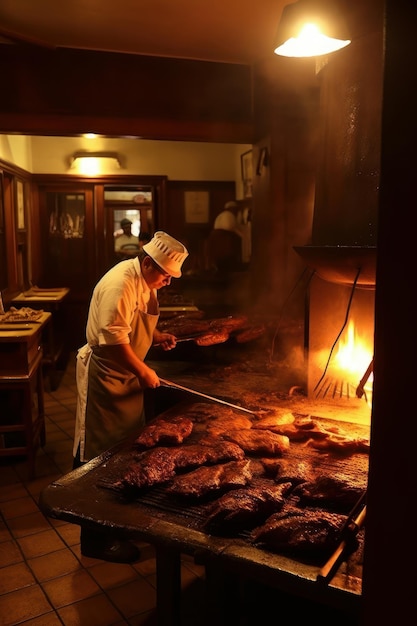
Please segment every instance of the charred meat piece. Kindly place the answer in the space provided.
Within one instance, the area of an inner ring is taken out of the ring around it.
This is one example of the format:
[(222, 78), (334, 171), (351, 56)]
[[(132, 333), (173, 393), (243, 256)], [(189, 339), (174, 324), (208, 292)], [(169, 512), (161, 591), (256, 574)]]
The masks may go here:
[(253, 426), (251, 419), (241, 414), (229, 407), (206, 403), (195, 403), (187, 413), (194, 420), (194, 432), (199, 432), (204, 433), (210, 436), (216, 437), (227, 431), (232, 430), (249, 429)]
[(210, 331), (210, 323), (208, 320), (200, 319), (178, 318), (173, 318), (175, 319), (163, 320), (158, 323), (158, 329), (164, 332), (169, 332), (178, 337), (183, 337), (194, 336)]
[(292, 485), (297, 485), (308, 481), (312, 481), (316, 477), (317, 473), (308, 461), (295, 461), (294, 459), (284, 458), (274, 459), (276, 458), (265, 458), (261, 460), (266, 475), (274, 478), (276, 482), (291, 482)]
[(187, 417), (181, 416), (177, 416), (168, 419), (156, 418), (147, 424), (134, 442), (135, 446), (146, 448), (150, 448), (159, 444), (164, 445), (179, 445), (190, 435), (193, 429), (193, 421)]
[(167, 489), (171, 493), (182, 496), (194, 498), (201, 498), (214, 492), (225, 491), (239, 487), (243, 487), (247, 485), (252, 477), (249, 460), (240, 460), (212, 466), (207, 466), (201, 467), (184, 475), (176, 476)]
[(309, 418), (297, 418), (290, 412), (279, 412), (275, 415), (268, 416), (254, 422), (253, 428), (258, 429), (267, 429), (273, 432), (287, 436), (292, 441), (306, 441), (313, 438), (326, 438), (331, 434), (324, 429), (318, 422)]
[(264, 324), (260, 324), (255, 326), (251, 326), (248, 328), (239, 331), (235, 336), (236, 342), (240, 344), (249, 342), (259, 338), (265, 334), (266, 328)]
[(274, 409), (273, 413), (264, 417), (254, 420), (253, 425), (253, 429), (268, 430), (274, 431), (272, 430), (276, 427), (284, 426), (295, 423), (295, 417), (293, 413), (289, 411), (280, 409)]
[(204, 525), (209, 531), (217, 533), (224, 533), (229, 531), (236, 532), (243, 529), (251, 529), (272, 514), (282, 508), (286, 494), (291, 487), (291, 483), (282, 483), (278, 485), (254, 486), (243, 489), (236, 489), (223, 495), (212, 504), (208, 512), (208, 517)]
[(370, 445), (369, 441), (364, 438), (352, 438), (344, 435), (330, 434), (324, 439), (319, 440), (309, 439), (306, 444), (322, 452), (327, 452), (342, 456), (346, 456), (358, 453), (369, 453)]
[(252, 534), (252, 540), (256, 543), (261, 544), (270, 550), (294, 554), (308, 557), (317, 556), (322, 557), (331, 552), (337, 547), (341, 531), (347, 519), (347, 516), (318, 509), (312, 510), (292, 510), (275, 513), (267, 519), (263, 525), (255, 529)]
[(248, 320), (247, 316), (243, 315), (233, 315), (221, 318), (217, 318), (210, 320), (210, 327), (213, 329), (225, 331), (229, 332), (236, 331), (245, 327), (248, 325)]
[(208, 346), (215, 345), (226, 342), (230, 336), (228, 331), (219, 329), (220, 330), (213, 330), (204, 333), (194, 339), (194, 343), (198, 346), (204, 347)]
[(209, 436), (218, 437), (231, 431), (241, 431), (250, 430), (252, 423), (250, 419), (243, 415), (238, 415), (232, 412), (229, 416), (218, 417), (210, 421), (206, 426), (205, 431)]
[(146, 488), (169, 481), (175, 474), (175, 453), (173, 454), (174, 449), (158, 447), (144, 452), (136, 462), (131, 463), (123, 477), (113, 485), (116, 488), (121, 489), (128, 493)]
[(317, 506), (336, 511), (343, 512), (349, 512), (356, 503), (364, 491), (364, 487), (349, 481), (332, 476), (320, 475), (312, 481), (299, 484), (292, 493), (298, 497), (300, 506)]
[(266, 430), (244, 429), (246, 430), (231, 430), (222, 434), (223, 438), (238, 444), (247, 454), (271, 456), (281, 455), (288, 450), (290, 445), (288, 437)]
[(139, 490), (167, 482), (175, 476), (177, 472), (195, 468), (207, 464), (213, 464), (244, 459), (244, 451), (237, 445), (231, 442), (212, 442), (213, 445), (192, 444), (175, 447), (157, 447), (142, 453), (136, 461), (131, 463), (121, 480), (113, 486), (128, 491)]
[(204, 465), (211, 465), (236, 460), (240, 460), (244, 459), (244, 451), (236, 444), (229, 442), (216, 441), (212, 440), (204, 443), (185, 445), (179, 448), (175, 452), (175, 465), (176, 471)]

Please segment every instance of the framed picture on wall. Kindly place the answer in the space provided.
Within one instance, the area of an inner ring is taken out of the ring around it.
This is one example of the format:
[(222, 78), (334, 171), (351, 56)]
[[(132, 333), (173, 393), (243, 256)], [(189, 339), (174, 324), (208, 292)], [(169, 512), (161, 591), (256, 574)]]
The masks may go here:
[(24, 189), (24, 183), (20, 180), (16, 179), (16, 187), (15, 185), (16, 193), (16, 221), (18, 230), (26, 230), (25, 202)]
[(184, 191), (185, 217), (185, 223), (204, 224), (209, 222), (209, 191)]
[(241, 174), (242, 178), (243, 186), (244, 197), (252, 197), (253, 166), (252, 157), (252, 150), (249, 150), (241, 155)]

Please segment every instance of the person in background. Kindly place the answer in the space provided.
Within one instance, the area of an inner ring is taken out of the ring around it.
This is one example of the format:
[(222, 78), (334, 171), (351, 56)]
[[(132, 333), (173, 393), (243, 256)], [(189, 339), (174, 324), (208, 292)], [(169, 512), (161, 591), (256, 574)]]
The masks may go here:
[[(176, 344), (176, 337), (169, 333), (160, 332), (156, 327), (159, 318), (158, 289), (171, 284), (171, 278), (180, 278), (182, 265), (189, 253), (184, 245), (163, 231), (158, 231), (143, 247), (135, 258), (119, 262), (102, 277), (94, 288), (90, 303), (86, 328), (87, 343), (78, 350), (76, 364), (77, 399), (76, 420), (73, 452), (74, 456), (73, 469), (77, 468), (140, 430), (145, 423), (144, 404), (144, 389), (158, 387), (160, 383), (157, 373), (144, 362), (152, 343), (159, 343), (165, 351), (174, 348)], [(119, 540), (107, 532), (92, 531), (81, 525), (81, 553), (85, 556), (116, 562), (127, 563), (137, 561), (140, 556), (138, 548), (131, 542)]]
[(208, 237), (206, 243), (206, 266), (209, 271), (220, 272), (234, 271), (240, 269), (242, 264), (242, 233), (239, 221), (241, 217), (238, 204), (234, 201), (229, 201), (224, 205), (224, 209), (218, 214), (214, 222), (213, 228)]
[(115, 252), (117, 260), (124, 260), (137, 255), (139, 251), (139, 239), (131, 232), (132, 222), (127, 218), (121, 219), (120, 225), (124, 232), (115, 239)]
[(239, 237), (241, 234), (239, 219), (239, 205), (234, 201), (229, 201), (224, 205), (224, 209), (217, 216), (214, 222), (213, 226), (214, 230), (220, 229), (235, 232)]

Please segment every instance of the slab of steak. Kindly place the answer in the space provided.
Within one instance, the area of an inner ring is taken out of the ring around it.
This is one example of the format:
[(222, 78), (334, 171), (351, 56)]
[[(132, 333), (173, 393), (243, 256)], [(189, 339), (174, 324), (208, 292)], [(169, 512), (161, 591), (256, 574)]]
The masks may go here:
[(275, 409), (273, 413), (255, 420), (254, 420), (253, 424), (253, 428), (258, 429), (265, 429), (273, 431), (274, 427), (279, 427), (284, 425), (293, 424), (295, 421), (295, 417), (293, 413), (287, 410), (279, 409)]
[(134, 440), (134, 446), (141, 448), (150, 448), (159, 444), (164, 445), (179, 445), (192, 433), (193, 427), (193, 422), (190, 418), (183, 416), (175, 416), (168, 419), (157, 417), (146, 425), (138, 437)]
[(199, 443), (175, 447), (157, 447), (142, 453), (137, 460), (131, 462), (121, 480), (113, 486), (129, 493), (167, 482), (175, 476), (177, 472), (193, 469), (207, 464), (209, 465), (244, 459), (245, 453), (238, 445), (231, 442), (219, 442), (212, 440), (210, 445), (208, 440), (205, 445)]
[(227, 317), (217, 318), (210, 320), (210, 326), (212, 329), (228, 331), (229, 332), (236, 331), (245, 327), (248, 325), (248, 320), (247, 316), (243, 315), (231, 315)]
[(211, 465), (235, 460), (241, 460), (245, 458), (245, 453), (238, 445), (232, 442), (222, 441), (218, 441), (213, 439), (200, 443), (185, 445), (175, 450), (175, 465), (176, 471), (194, 468), (204, 465)]
[(347, 516), (322, 510), (292, 510), (275, 513), (266, 520), (264, 524), (253, 531), (251, 538), (256, 543), (262, 544), (270, 550), (299, 555), (322, 557), (335, 550), (340, 539), (340, 532), (346, 522)]
[(370, 443), (368, 439), (364, 438), (354, 438), (343, 435), (329, 433), (327, 437), (320, 440), (315, 440), (312, 438), (307, 441), (308, 445), (322, 452), (329, 453), (341, 456), (347, 456), (358, 453), (363, 453), (368, 454), (370, 449)]
[(229, 407), (216, 404), (202, 403), (194, 403), (189, 411), (188, 409), (187, 414), (194, 422), (194, 432), (204, 433), (210, 436), (218, 436), (225, 432), (232, 430), (248, 429), (252, 427), (252, 423), (251, 419)]
[(244, 429), (246, 430), (230, 430), (223, 433), (222, 438), (238, 444), (246, 453), (260, 456), (264, 455), (269, 456), (281, 455), (289, 449), (290, 446), (289, 437), (266, 430)]
[(285, 496), (291, 487), (291, 483), (282, 483), (278, 485), (271, 485), (251, 486), (244, 489), (236, 489), (228, 493), (224, 494), (211, 505), (204, 527), (212, 533), (218, 533), (237, 532), (244, 529), (250, 529), (259, 524), (269, 516), (281, 509), (285, 501)]
[(252, 477), (249, 460), (239, 460), (217, 465), (201, 467), (184, 475), (176, 476), (167, 489), (171, 493), (176, 495), (194, 498), (201, 498), (214, 492), (225, 491), (235, 488), (246, 486), (250, 481)]
[(316, 506), (340, 512), (349, 512), (357, 502), (363, 493), (365, 487), (354, 482), (327, 475), (319, 475), (314, 480), (302, 483), (294, 489), (293, 494), (299, 498), (299, 502), (301, 506)]
[(209, 331), (202, 334), (194, 339), (194, 343), (198, 346), (208, 346), (215, 345), (226, 342), (229, 338), (229, 331), (220, 329), (218, 330), (214, 329)]
[(294, 486), (308, 481), (313, 481), (317, 475), (317, 470), (315, 470), (310, 462), (306, 461), (301, 461), (286, 457), (282, 458), (262, 458), (261, 461), (267, 476), (274, 478), (276, 482), (291, 482)]
[(129, 494), (136, 491), (169, 481), (175, 474), (175, 455), (172, 448), (157, 447), (142, 453), (138, 460), (130, 464), (122, 478), (113, 485), (116, 489), (120, 489)]

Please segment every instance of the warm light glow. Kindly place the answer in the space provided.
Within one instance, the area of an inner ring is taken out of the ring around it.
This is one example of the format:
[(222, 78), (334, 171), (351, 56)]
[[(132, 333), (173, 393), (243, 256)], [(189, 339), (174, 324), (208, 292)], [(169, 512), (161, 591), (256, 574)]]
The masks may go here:
[(338, 350), (334, 358), (334, 364), (340, 369), (344, 371), (349, 372), (361, 378), (366, 370), (372, 358), (372, 352), (362, 339), (358, 337), (355, 328), (354, 322), (350, 321), (347, 329), (346, 338), (340, 340)]
[(297, 37), (291, 37), (281, 45), (277, 47), (274, 51), (278, 55), (290, 57), (308, 57), (324, 55), (341, 49), (351, 43), (350, 39), (342, 40), (329, 37), (321, 33), (317, 26), (311, 23), (307, 23), (302, 29)]
[(70, 169), (74, 173), (87, 176), (94, 176), (114, 173), (116, 170), (120, 169), (120, 163), (116, 155), (108, 154), (98, 154), (93, 153), (89, 154), (74, 155), (72, 160)]
[[(347, 329), (346, 338), (340, 340), (338, 350), (334, 356), (332, 368), (335, 368), (353, 388), (357, 387), (362, 379), (370, 364), (373, 356), (373, 351), (369, 346), (356, 332), (354, 322), (350, 321)], [(372, 372), (364, 385), (364, 398), (370, 407), (371, 405), (373, 384), (373, 374)]]

